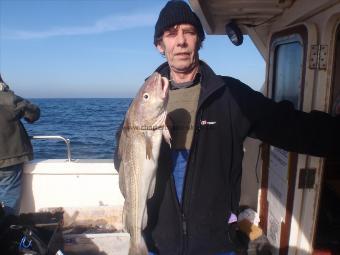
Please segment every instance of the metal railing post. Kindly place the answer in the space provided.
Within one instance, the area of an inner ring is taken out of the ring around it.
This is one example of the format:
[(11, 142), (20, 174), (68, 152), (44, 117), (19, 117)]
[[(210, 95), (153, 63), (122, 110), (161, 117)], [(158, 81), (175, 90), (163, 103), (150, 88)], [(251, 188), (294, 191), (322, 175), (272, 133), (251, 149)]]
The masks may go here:
[(44, 140), (53, 139), (59, 139), (64, 141), (67, 147), (67, 157), (69, 162), (71, 162), (71, 154), (70, 139), (65, 138), (61, 136), (30, 136), (31, 139), (40, 139)]

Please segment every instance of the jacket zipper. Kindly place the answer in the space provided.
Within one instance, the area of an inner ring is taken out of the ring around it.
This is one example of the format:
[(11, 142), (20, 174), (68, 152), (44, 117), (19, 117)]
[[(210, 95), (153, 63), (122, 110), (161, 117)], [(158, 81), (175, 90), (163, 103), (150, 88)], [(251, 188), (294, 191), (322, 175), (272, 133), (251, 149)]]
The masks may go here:
[(194, 135), (192, 141), (190, 148), (190, 151), (187, 163), (186, 170), (186, 174), (184, 186), (185, 188), (183, 192), (182, 199), (182, 204), (180, 208), (182, 216), (182, 227), (183, 239), (182, 250), (181, 254), (184, 255), (187, 253), (188, 243), (188, 230), (190, 227), (188, 223), (187, 216), (189, 214), (191, 199), (191, 195), (196, 174), (196, 171), (192, 172), (189, 171), (190, 167), (194, 164), (195, 158), (191, 158), (194, 156), (198, 141), (198, 135), (201, 129), (201, 123), (203, 115), (203, 105), (206, 99), (216, 91), (219, 89), (216, 89), (208, 94), (203, 100), (199, 100), (196, 116), (196, 122)]
[[(189, 166), (193, 164), (195, 159), (194, 157), (196, 148), (197, 146), (197, 137), (200, 130), (200, 124), (202, 119), (203, 111), (204, 110), (198, 110), (199, 112), (196, 117), (200, 116), (198, 122), (196, 119), (196, 126), (193, 138), (190, 149), (190, 153), (188, 159), (186, 169), (185, 187), (182, 198), (182, 204), (181, 208), (182, 216), (182, 230), (184, 238), (183, 243), (182, 249), (182, 253), (181, 254), (185, 255), (187, 251), (188, 245), (188, 224), (187, 217), (185, 216), (189, 215), (190, 203), (190, 199), (192, 188), (192, 184), (194, 180), (195, 173), (191, 173), (189, 171), (190, 167)], [(193, 176), (192, 178), (191, 176), (192, 174)], [(188, 180), (188, 185), (187, 183)], [(190, 173), (190, 177), (189, 176)]]
[(187, 222), (185, 216), (184, 212), (183, 214), (182, 212), (182, 227), (183, 233), (186, 238), (187, 235)]

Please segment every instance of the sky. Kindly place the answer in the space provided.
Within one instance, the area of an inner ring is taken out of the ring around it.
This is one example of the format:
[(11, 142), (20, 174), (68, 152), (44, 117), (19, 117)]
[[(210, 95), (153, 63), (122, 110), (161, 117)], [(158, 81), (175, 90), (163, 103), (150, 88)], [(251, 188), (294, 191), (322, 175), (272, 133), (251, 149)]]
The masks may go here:
[[(167, 60), (159, 54), (153, 43), (154, 26), (160, 11), (167, 1), (163, 0), (6, 0), (0, 0), (0, 72), (3, 79), (18, 95), (29, 98), (75, 98), (134, 97), (138, 89), (146, 78), (162, 63)], [(210, 65), (217, 74), (235, 77), (258, 91), (262, 85), (265, 77), (265, 62), (247, 35), (242, 46), (234, 46), (225, 35), (207, 35), (200, 53), (200, 58)]]

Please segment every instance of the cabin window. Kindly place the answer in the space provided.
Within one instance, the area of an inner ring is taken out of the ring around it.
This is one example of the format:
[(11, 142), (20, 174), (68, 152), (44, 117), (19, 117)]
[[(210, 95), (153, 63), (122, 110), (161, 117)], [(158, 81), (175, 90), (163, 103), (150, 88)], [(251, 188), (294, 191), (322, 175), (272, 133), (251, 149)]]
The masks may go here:
[(285, 100), (289, 100), (294, 104), (295, 108), (299, 108), (299, 98), (301, 90), (302, 65), (303, 63), (303, 48), (302, 44), (298, 41), (289, 41), (291, 42), (278, 43), (275, 49), (274, 79), (273, 88), (273, 99), (277, 101)]

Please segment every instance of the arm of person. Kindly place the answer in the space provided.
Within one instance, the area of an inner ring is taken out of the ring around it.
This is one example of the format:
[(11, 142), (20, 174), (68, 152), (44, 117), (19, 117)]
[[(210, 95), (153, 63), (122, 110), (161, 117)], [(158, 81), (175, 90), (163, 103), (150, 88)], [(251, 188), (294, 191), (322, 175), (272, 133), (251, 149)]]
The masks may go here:
[(18, 96), (17, 95), (15, 100), (16, 104), (16, 109), (19, 113), (21, 118), (22, 116), (28, 123), (32, 123), (36, 121), (40, 118), (40, 109), (37, 105), (33, 104), (29, 101)]
[(276, 102), (264, 96), (260, 93), (251, 89), (246, 85), (238, 81), (230, 86), (230, 90), (240, 113), (244, 116), (249, 136), (259, 139), (274, 146), (290, 151), (317, 156), (340, 156), (340, 117), (334, 117), (324, 112), (318, 111), (312, 111), (308, 113), (302, 111), (296, 110), (291, 102), (287, 101)]

